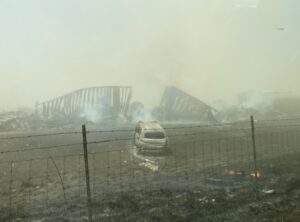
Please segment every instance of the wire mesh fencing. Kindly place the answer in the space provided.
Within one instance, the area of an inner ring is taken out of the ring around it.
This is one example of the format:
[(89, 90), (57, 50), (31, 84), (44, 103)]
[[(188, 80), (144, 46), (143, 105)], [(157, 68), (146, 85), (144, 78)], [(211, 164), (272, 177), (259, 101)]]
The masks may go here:
[[(254, 194), (272, 186), (274, 174), (282, 172), (290, 157), (299, 157), (300, 127), (285, 121), (275, 121), (271, 125), (260, 122), (256, 122), (257, 127), (255, 132), (256, 148), (255, 152), (257, 159), (255, 163), (251, 127), (244, 123), (210, 126), (187, 126), (165, 127), (170, 138), (169, 151), (158, 155), (139, 153), (133, 144), (133, 129), (87, 131), (87, 149), (88, 169), (86, 168), (83, 145), (82, 132), (67, 132), (48, 134), (40, 134), (0, 138), (1, 145), (0, 202), (0, 210), (1, 220), (13, 220), (18, 218), (29, 219), (42, 217), (71, 220), (78, 218), (88, 218), (90, 212), (94, 218), (107, 216), (104, 207), (100, 212), (94, 208), (100, 205), (104, 206), (111, 201), (110, 195), (117, 195), (121, 193), (133, 192), (140, 193), (165, 190), (177, 192), (181, 190), (206, 189), (237, 189), (249, 194), (254, 202), (258, 197)], [(90, 190), (91, 205), (88, 205), (87, 185)], [(89, 183), (87, 183), (87, 169), (89, 173)]]

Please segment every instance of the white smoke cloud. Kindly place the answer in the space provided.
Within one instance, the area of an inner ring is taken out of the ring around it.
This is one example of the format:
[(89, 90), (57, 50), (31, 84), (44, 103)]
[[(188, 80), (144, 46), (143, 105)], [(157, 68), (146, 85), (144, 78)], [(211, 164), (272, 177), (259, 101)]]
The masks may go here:
[(91, 107), (85, 109), (80, 115), (81, 118), (85, 118), (87, 121), (95, 123), (99, 123), (103, 122), (107, 117), (108, 119), (110, 112), (111, 114), (109, 106), (107, 106), (103, 104), (98, 104), (98, 105)]
[(132, 122), (135, 123), (139, 121), (147, 122), (149, 121), (153, 121), (156, 119), (153, 116), (151, 111), (147, 109), (146, 109), (143, 107), (139, 107), (133, 112), (132, 116), (133, 114), (132, 118)]
[(275, 99), (275, 95), (274, 93), (266, 92), (262, 92), (253, 91), (245, 93), (240, 97), (240, 99), (241, 105), (245, 108), (249, 109), (253, 109), (257, 110), (264, 111), (272, 107), (273, 104)]

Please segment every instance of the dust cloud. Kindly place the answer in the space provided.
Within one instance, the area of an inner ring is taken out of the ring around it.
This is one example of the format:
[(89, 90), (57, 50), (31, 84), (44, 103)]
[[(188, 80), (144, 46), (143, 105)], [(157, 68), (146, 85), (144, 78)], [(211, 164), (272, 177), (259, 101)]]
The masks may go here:
[(143, 102), (147, 107), (158, 104), (165, 86), (174, 85), (207, 102), (219, 99), (232, 103), (239, 92), (250, 90), (291, 91), (299, 92), (299, 52), (300, 2), (296, 0), (223, 0), (192, 0), (188, 1), (160, 0), (143, 1), (137, 0), (126, 1), (94, 0), (87, 1), (71, 0), (56, 0), (46, 1), (30, 0), (24, 1), (2, 0), (0, 4), (0, 25), (1, 29), (0, 42), (0, 89), (1, 111), (14, 109), (21, 106), (33, 106), (36, 100), (41, 101), (56, 97), (77, 89), (91, 86), (122, 85), (133, 86), (135, 100)]

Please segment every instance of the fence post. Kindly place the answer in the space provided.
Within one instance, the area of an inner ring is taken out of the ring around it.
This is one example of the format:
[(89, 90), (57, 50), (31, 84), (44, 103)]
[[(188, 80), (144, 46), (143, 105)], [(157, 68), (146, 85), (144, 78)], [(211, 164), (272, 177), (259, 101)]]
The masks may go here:
[(88, 160), (87, 143), (86, 130), (86, 126), (84, 125), (82, 125), (82, 129), (83, 143), (84, 154), (85, 170), (86, 181), (87, 197), (88, 213), (89, 221), (91, 222), (92, 220), (92, 210), (91, 197), (90, 182), (89, 167)]
[(13, 171), (14, 163), (13, 160), (10, 164), (11, 166), (10, 173), (10, 177), (9, 192), (9, 218), (12, 219), (12, 213), (13, 215), (12, 208), (12, 193), (13, 177)]
[(252, 114), (251, 116), (251, 128), (252, 138), (253, 152), (254, 168), (255, 172), (254, 170), (255, 180), (255, 192), (256, 198), (257, 200), (259, 199), (259, 195), (258, 178), (257, 161), (256, 144), (255, 137), (255, 133), (254, 118)]

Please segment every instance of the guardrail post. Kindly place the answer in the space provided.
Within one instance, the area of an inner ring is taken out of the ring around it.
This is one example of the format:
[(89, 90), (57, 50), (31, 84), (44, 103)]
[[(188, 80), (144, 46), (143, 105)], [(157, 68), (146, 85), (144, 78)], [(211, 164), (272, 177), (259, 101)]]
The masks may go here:
[(258, 178), (257, 159), (256, 146), (255, 133), (254, 118), (252, 114), (251, 117), (251, 130), (252, 138), (253, 152), (254, 168), (255, 172), (254, 170), (255, 180), (255, 192), (256, 198), (258, 201), (259, 197), (259, 193)]
[(89, 222), (93, 221), (92, 220), (92, 209), (91, 196), (90, 183), (89, 166), (88, 160), (87, 143), (86, 130), (86, 126), (84, 125), (82, 125), (82, 129), (83, 143), (84, 156), (85, 168), (86, 184), (87, 194), (87, 200), (88, 214)]

